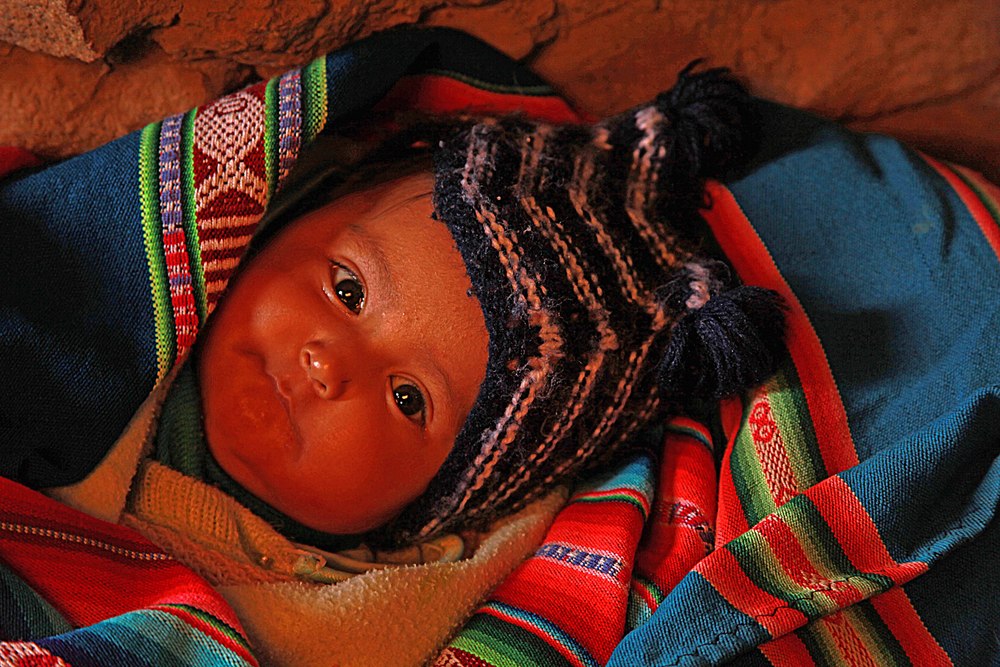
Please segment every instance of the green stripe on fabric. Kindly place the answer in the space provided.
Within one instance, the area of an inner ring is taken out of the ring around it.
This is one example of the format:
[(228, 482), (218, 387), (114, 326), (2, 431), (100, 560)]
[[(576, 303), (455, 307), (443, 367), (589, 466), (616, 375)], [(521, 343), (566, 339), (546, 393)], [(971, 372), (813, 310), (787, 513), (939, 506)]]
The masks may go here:
[[(634, 588), (630, 587), (626, 611), (626, 631), (630, 631), (644, 624), (652, 615), (654, 609), (650, 607), (645, 598), (637, 593)], [(665, 596), (659, 587), (651, 581), (634, 575), (632, 581), (634, 587), (638, 587), (645, 591), (649, 598), (652, 598), (657, 606), (661, 603)]]
[(892, 580), (883, 575), (863, 573), (855, 568), (813, 503), (810, 499), (804, 496), (798, 496), (785, 505), (789, 511), (782, 511), (786, 523), (794, 534), (813, 565), (823, 575), (850, 585), (857, 590), (866, 598), (876, 593), (885, 591), (893, 585)]
[(139, 170), (141, 215), (144, 242), (150, 277), (151, 298), (154, 314), (157, 367), (157, 381), (161, 380), (171, 368), (176, 355), (175, 328), (170, 300), (168, 276), (163, 245), (159, 195), (159, 140), (161, 123), (157, 122), (147, 126), (141, 131), (139, 153)]
[(880, 665), (907, 666), (912, 664), (901, 646), (869, 601), (865, 600), (844, 611), (845, 616), (849, 618), (868, 649)]
[(192, 286), (199, 318), (199, 323), (203, 324), (207, 316), (207, 299), (204, 270), (201, 260), (199, 236), (197, 226), (197, 205), (194, 166), (194, 140), (197, 109), (193, 109), (185, 115), (181, 129), (181, 145), (180, 156), (182, 209), (186, 243), (192, 278)]
[(843, 663), (839, 658), (839, 653), (825, 629), (818, 623), (812, 623), (794, 632), (803, 643), (813, 660), (816, 667), (843, 667)]
[(104, 641), (114, 643), (119, 649), (124, 650), (151, 665), (186, 667), (214, 667), (224, 665), (241, 666), (249, 664), (234, 652), (168, 612), (147, 609), (129, 612), (77, 631), (92, 633)]
[(794, 365), (789, 359), (776, 376), (767, 384), (768, 396), (774, 418), (781, 434), (784, 447), (787, 454), (799, 489), (803, 490), (812, 486), (828, 476), (821, 455), (805, 397)]
[(690, 437), (700, 442), (704, 445), (711, 451), (715, 448), (709, 435), (702, 431), (694, 428), (680, 425), (674, 423), (670, 423), (665, 427), (667, 432), (678, 434)]
[(568, 504), (581, 503), (623, 502), (633, 506), (638, 509), (644, 522), (646, 518), (646, 508), (642, 501), (632, 493), (623, 492), (608, 494), (591, 496), (586, 494), (574, 497)]
[[(839, 667), (843, 665), (873, 665), (888, 666), (894, 663), (885, 661), (876, 648), (875, 653), (863, 634), (853, 622), (854, 618), (845, 611), (836, 617), (827, 619), (822, 623), (815, 623), (809, 626), (816, 650), (821, 657), (816, 663)], [(857, 647), (856, 642), (861, 642), (862, 648)], [(813, 650), (807, 645), (811, 654)]]
[[(772, 415), (781, 435), (781, 442), (799, 489), (803, 490), (827, 477), (806, 400), (794, 365), (789, 359), (779, 371), (765, 386)], [(748, 420), (753, 403), (747, 405), (740, 429), (737, 435), (730, 460), (732, 476), (748, 525), (753, 526), (776, 509), (759, 457)]]
[(541, 667), (545, 664), (528, 658), (519, 651), (517, 646), (496, 637), (482, 633), (477, 630), (466, 629), (452, 641), (451, 645), (466, 652), (495, 667)]
[(776, 507), (767, 484), (758, 458), (750, 429), (747, 425), (747, 419), (752, 403), (747, 406), (740, 429), (734, 442), (730, 459), (730, 466), (732, 478), (748, 526), (752, 527), (766, 516), (774, 511)]
[(326, 57), (321, 57), (308, 64), (301, 72), (302, 102), (301, 108), (302, 118), (302, 142), (303, 146), (309, 143), (318, 135), (325, 125), (327, 120), (327, 104)]
[(524, 86), (500, 84), (486, 82), (466, 74), (451, 70), (436, 68), (431, 68), (423, 71), (423, 73), (448, 77), (486, 91), (499, 93), (541, 97), (555, 95), (553, 89), (547, 85)]
[(638, 585), (642, 587), (649, 595), (653, 599), (657, 605), (661, 603), (665, 597), (665, 595), (661, 589), (653, 582), (636, 576), (634, 579)]
[(645, 624), (652, 616), (652, 611), (644, 599), (632, 590), (630, 590), (627, 602), (626, 613), (626, 626), (625, 631), (627, 633)]
[(196, 618), (230, 640), (233, 643), (241, 647), (249, 653), (250, 649), (249, 643), (241, 634), (232, 627), (217, 617), (201, 609), (189, 605), (181, 604), (163, 604), (158, 607), (162, 607), (175, 609)]
[(976, 181), (967, 177), (961, 170), (948, 166), (951, 172), (957, 176), (966, 186), (970, 188), (986, 209), (995, 223), (1000, 224), (1000, 203), (995, 200), (984, 190), (980, 186)]
[(265, 200), (269, 202), (276, 190), (279, 157), (278, 153), (279, 111), (279, 103), (278, 78), (273, 78), (265, 85), (265, 98), (264, 155), (266, 180), (267, 186)]
[(4, 563), (0, 562), (0, 623), (0, 632), (5, 639), (27, 640), (59, 634), (70, 631), (72, 627), (66, 619), (19, 576), (7, 567)]
[(538, 637), (522, 628), (488, 614), (478, 613), (466, 625), (460, 633), (451, 643), (455, 647), (474, 655), (496, 667), (556, 667), (563, 665), (567, 667), (571, 665), (561, 654)]
[(506, 621), (506, 617), (512, 618), (518, 623), (518, 627), (526, 626), (535, 629), (534, 633), (528, 632), (539, 640), (550, 645), (558, 645), (566, 649), (574, 658), (568, 662), (586, 667), (598, 667), (598, 664), (585, 648), (570, 634), (556, 623), (541, 615), (498, 601), (494, 600), (487, 603), (484, 607), (503, 615), (505, 623), (514, 624), (513, 622)]
[(736, 558), (745, 574), (757, 587), (773, 596), (785, 601), (790, 608), (800, 611), (811, 620), (837, 609), (835, 603), (822, 592), (815, 592), (796, 583), (783, 568), (765, 538), (757, 530), (751, 530), (725, 546)]

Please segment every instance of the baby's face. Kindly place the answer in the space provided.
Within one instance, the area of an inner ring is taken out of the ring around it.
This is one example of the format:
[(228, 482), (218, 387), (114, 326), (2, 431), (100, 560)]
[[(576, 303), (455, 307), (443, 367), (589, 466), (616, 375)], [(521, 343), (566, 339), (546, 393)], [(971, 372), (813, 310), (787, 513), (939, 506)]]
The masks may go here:
[(445, 225), (431, 219), (433, 179), (429, 173), (404, 177), (340, 199), (295, 221), (279, 233), (236, 279), (212, 319), (199, 359), (207, 441), (216, 460), (242, 486), (284, 513), (310, 527), (335, 534), (357, 533), (380, 526), (422, 493), (447, 456), (485, 378), (488, 336), (479, 302), (468, 294), (471, 286), (458, 251)]

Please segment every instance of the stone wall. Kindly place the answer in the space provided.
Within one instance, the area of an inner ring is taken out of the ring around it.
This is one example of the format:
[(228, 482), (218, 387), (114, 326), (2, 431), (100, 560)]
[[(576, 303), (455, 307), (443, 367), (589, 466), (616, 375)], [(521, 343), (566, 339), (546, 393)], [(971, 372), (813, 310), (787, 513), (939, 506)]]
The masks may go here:
[(602, 116), (642, 101), (671, 84), (677, 70), (694, 57), (706, 56), (710, 64), (731, 66), (757, 93), (838, 119), (860, 129), (890, 132), (943, 157), (963, 161), (1000, 181), (1000, 2), (993, 0), (839, 0), (835, 3), (807, 0), (230, 0), (0, 0), (0, 144), (17, 144), (52, 158), (83, 151), (168, 114), (178, 112), (264, 76), (268, 77), (374, 31), (401, 24), (445, 25), (467, 30), (533, 67), (582, 108)]

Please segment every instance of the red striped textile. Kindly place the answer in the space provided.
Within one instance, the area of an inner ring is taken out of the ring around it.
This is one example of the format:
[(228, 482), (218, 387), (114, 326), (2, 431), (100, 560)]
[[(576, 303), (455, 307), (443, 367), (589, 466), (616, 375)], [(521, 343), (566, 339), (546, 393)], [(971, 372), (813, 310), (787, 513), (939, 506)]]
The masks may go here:
[(556, 123), (591, 122), (595, 119), (572, 108), (563, 98), (550, 94), (534, 96), (507, 92), (478, 86), (446, 75), (427, 73), (402, 77), (374, 108), (376, 112), (402, 109), (423, 111), (438, 114), (481, 114), (522, 113), (535, 120)]
[(630, 606), (630, 627), (637, 627), (656, 609), (660, 602), (698, 562), (714, 549), (717, 490), (712, 438), (707, 428), (691, 419), (679, 416), (668, 424), (658, 476), (653, 510), (646, 527), (646, 531), (636, 557), (636, 566), (631, 585), (634, 598)]
[(651, 509), (654, 468), (650, 455), (640, 455), (615, 472), (576, 492), (558, 515), (536, 553), (506, 578), (434, 663), (439, 666), (516, 664), (522, 666), (560, 664), (587, 667), (605, 664), (625, 631), (632, 573), (643, 525)]
[(238, 635), (228, 635), (211, 629), (213, 639), (248, 662), (255, 663), (247, 648), (245, 636), (237, 618), (226, 602), (202, 579), (134, 531), (90, 517), (13, 482), (0, 477), (0, 559), (75, 627), (88, 626), (141, 609), (166, 609), (174, 615), (185, 613), (191, 626), (203, 629), (209, 626), (189, 613), (178, 611), (178, 607), (196, 610), (234, 630)]
[(927, 155), (921, 155), (944, 178), (955, 191), (979, 226), (998, 259), (1000, 259), (1000, 189), (977, 173), (967, 168), (939, 161)]
[(704, 216), (724, 252), (741, 278), (747, 283), (775, 290), (783, 297), (789, 308), (787, 320), (787, 344), (804, 392), (818, 441), (818, 445), (827, 473), (833, 474), (856, 465), (858, 461), (843, 405), (821, 343), (800, 303), (779, 271), (768, 251), (730, 192), (718, 182), (709, 181), (706, 186), (707, 195), (713, 203), (712, 207), (704, 212)]
[[(822, 650), (837, 664), (893, 664), (866, 661), (857, 656), (878, 654), (880, 645), (892, 640), (931, 661), (926, 664), (951, 664), (947, 657), (924, 626), (901, 587), (873, 596), (871, 610), (880, 619), (880, 634), (853, 618), (854, 611), (842, 612), (882, 588), (902, 584), (927, 570), (924, 563), (896, 563), (889, 555), (867, 512), (843, 481), (831, 476), (858, 463), (842, 402), (821, 345), (809, 319), (731, 193), (719, 183), (710, 182), (707, 189), (714, 206), (704, 214), (721, 247), (744, 281), (777, 290), (789, 304), (788, 343), (792, 364), (749, 399), (740, 435), (751, 443), (740, 467), (733, 459), (741, 459), (738, 439), (730, 445), (723, 463), (720, 500), (720, 543), (742, 536), (740, 542), (756, 544), (750, 552), (724, 548), (695, 567), (737, 609), (752, 617), (776, 639), (762, 647), (763, 654), (775, 664), (814, 665), (806, 640), (814, 652)], [(781, 508), (799, 492), (804, 497), (849, 561), (853, 570), (837, 572), (815, 547), (816, 534), (793, 516), (798, 507)], [(746, 502), (769, 498), (766, 517), (748, 531)], [(737, 493), (735, 484), (748, 468), (760, 475), (756, 492)], [(723, 523), (726, 503), (743, 504), (739, 520)], [(810, 602), (775, 594), (767, 591), (801, 591)], [(761, 571), (770, 571), (775, 588), (762, 586)], [(905, 611), (887, 619), (887, 601)], [(796, 388), (801, 388), (801, 399), (794, 398)], [(885, 585), (872, 579), (886, 577)], [(721, 527), (733, 527), (723, 535)]]

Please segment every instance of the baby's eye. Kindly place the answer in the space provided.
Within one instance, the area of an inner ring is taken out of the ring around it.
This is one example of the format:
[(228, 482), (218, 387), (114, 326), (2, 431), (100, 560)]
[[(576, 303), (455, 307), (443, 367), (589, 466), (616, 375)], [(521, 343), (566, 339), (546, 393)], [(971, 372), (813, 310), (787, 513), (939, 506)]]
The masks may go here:
[(334, 292), (337, 298), (354, 314), (359, 314), (364, 304), (365, 298), (364, 287), (357, 275), (342, 265), (331, 263), (332, 269)]
[(426, 418), (426, 404), (424, 396), (420, 389), (414, 385), (404, 380), (393, 379), (392, 391), (394, 401), (401, 413), (411, 420), (423, 425)]

